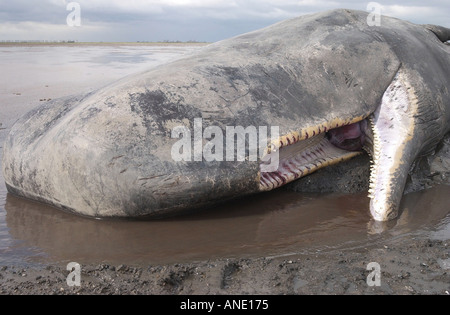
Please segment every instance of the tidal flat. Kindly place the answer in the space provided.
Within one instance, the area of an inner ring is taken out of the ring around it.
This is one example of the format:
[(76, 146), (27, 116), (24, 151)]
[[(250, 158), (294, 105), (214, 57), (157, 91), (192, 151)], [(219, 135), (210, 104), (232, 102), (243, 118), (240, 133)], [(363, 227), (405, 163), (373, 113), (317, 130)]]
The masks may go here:
[[(96, 220), (76, 216), (42, 204), (22, 199), (8, 193), (0, 173), (0, 294), (298, 294), (450, 294), (450, 209), (448, 199), (450, 186), (443, 185), (406, 195), (399, 218), (380, 227), (369, 216), (367, 193), (354, 187), (356, 180), (363, 182), (367, 163), (361, 156), (340, 167), (328, 184), (340, 188), (331, 192), (323, 186), (323, 180), (312, 176), (301, 180), (302, 189), (283, 188), (276, 191), (225, 203), (200, 212), (164, 220), (140, 221)], [(126, 76), (180, 58), (201, 48), (202, 44), (99, 44), (92, 45), (0, 45), (0, 159), (3, 141), (16, 120), (28, 111), (47, 101), (71, 95), (91, 92)], [(70, 288), (66, 282), (69, 272), (66, 267), (72, 261), (81, 265), (81, 285)], [(367, 280), (371, 272), (366, 268), (372, 261), (380, 265), (381, 277), (380, 286), (369, 286)], [(314, 187), (311, 192), (303, 187)]]

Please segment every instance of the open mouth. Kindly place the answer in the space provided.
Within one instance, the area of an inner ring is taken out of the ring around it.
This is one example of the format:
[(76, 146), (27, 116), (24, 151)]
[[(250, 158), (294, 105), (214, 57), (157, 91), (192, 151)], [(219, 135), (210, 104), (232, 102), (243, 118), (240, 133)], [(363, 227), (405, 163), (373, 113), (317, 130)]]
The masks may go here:
[[(371, 141), (370, 131), (368, 119), (364, 119), (353, 123), (331, 124), (335, 127), (331, 129), (325, 126), (310, 129), (301, 136), (297, 133), (293, 133), (284, 137), (279, 141), (278, 148), (279, 168), (274, 172), (260, 172), (260, 190), (265, 191), (271, 190), (279, 187), (313, 172), (321, 168), (347, 160), (357, 155), (361, 154), (366, 147), (370, 147)], [(267, 159), (263, 158), (260, 167), (268, 163)]]
[(278, 154), (278, 166), (276, 170), (266, 168), (266, 160), (271, 160), (272, 153), (267, 150), (267, 154), (261, 158), (259, 187), (262, 192), (274, 189), (313, 172), (323, 167), (341, 162), (351, 158), (365, 151), (371, 156), (372, 160), (369, 183), (370, 210), (373, 218), (378, 221), (385, 221), (397, 216), (399, 206), (409, 171), (414, 160), (421, 148), (413, 142), (417, 124), (416, 121), (420, 114), (418, 107), (418, 99), (414, 89), (410, 84), (407, 77), (403, 72), (399, 71), (386, 90), (378, 107), (368, 116), (357, 117), (350, 121), (335, 120), (314, 128), (310, 128), (300, 133), (294, 132), (282, 137), (272, 144)]

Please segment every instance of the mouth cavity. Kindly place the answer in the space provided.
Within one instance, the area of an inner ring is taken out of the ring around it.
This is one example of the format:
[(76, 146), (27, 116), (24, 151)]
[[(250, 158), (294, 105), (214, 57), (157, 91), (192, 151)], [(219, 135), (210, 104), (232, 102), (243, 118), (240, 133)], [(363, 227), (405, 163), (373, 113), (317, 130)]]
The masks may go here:
[[(416, 90), (409, 82), (407, 74), (399, 70), (384, 93), (379, 106), (370, 115), (357, 117), (350, 121), (336, 119), (318, 127), (310, 128), (297, 132), (292, 132), (271, 143), (271, 150), (267, 148), (267, 153), (261, 160), (259, 182), (260, 191), (265, 191), (274, 189), (313, 172), (320, 168), (346, 160), (366, 151), (371, 158), (370, 182), (369, 186), (370, 210), (373, 219), (377, 221), (387, 221), (397, 216), (407, 177), (415, 159), (423, 149), (420, 145), (420, 133), (417, 127), (422, 125), (424, 113), (419, 108), (420, 103)], [(271, 161), (272, 151), (278, 153), (278, 159), (275, 164), (274, 168), (266, 168), (267, 160)], [(262, 170), (275, 170), (271, 173)]]
[[(261, 191), (266, 191), (274, 189), (284, 185), (292, 181), (307, 175), (321, 168), (347, 160), (362, 153), (365, 148), (370, 147), (371, 143), (370, 128), (368, 128), (368, 119), (363, 119), (355, 122), (345, 123), (330, 123), (335, 127), (331, 129), (325, 126), (309, 129), (303, 133), (293, 133), (281, 138), (275, 146), (278, 151), (279, 166), (276, 172), (260, 172), (260, 180), (259, 187)], [(264, 156), (260, 166), (268, 163)]]

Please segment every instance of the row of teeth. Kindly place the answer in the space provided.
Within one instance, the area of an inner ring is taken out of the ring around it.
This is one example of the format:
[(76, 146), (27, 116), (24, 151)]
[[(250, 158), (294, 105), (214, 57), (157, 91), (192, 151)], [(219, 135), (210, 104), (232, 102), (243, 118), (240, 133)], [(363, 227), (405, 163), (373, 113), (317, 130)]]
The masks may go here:
[[(261, 184), (260, 188), (263, 190), (271, 190), (280, 187), (293, 180), (304, 176), (311, 173), (320, 168), (327, 166), (344, 158), (337, 154), (333, 154), (329, 148), (332, 146), (328, 143), (323, 141), (312, 150), (308, 150), (295, 157), (280, 162), (280, 166), (276, 172), (265, 173), (261, 173), (260, 184)], [(326, 151), (328, 146), (328, 153)]]
[[(292, 145), (300, 141), (303, 141), (315, 136), (328, 132), (330, 129), (330, 127), (325, 125), (318, 126), (320, 127), (311, 128), (301, 132), (292, 132), (282, 137), (277, 141), (274, 144), (275, 149), (278, 150), (282, 148), (287, 146)], [(339, 128), (353, 123), (355, 122), (345, 122), (343, 123), (335, 123), (337, 124), (330, 123), (335, 126), (331, 129)], [(271, 154), (271, 150), (269, 147), (267, 150), (267, 154)]]
[[(280, 166), (276, 172), (260, 172), (260, 188), (263, 190), (270, 190), (281, 186), (295, 179), (305, 176), (322, 167), (338, 162), (345, 158), (339, 158), (340, 154), (332, 155), (333, 151), (325, 153), (325, 144), (331, 145), (327, 142), (322, 142), (312, 150), (304, 151), (301, 155), (285, 161), (280, 161)], [(332, 129), (338, 128), (355, 123), (366, 117), (360, 117), (350, 121), (335, 120), (325, 125), (323, 125), (298, 132), (291, 132), (275, 141), (266, 150), (266, 154), (270, 154), (272, 150), (279, 150), (283, 148), (297, 143), (300, 141), (304, 141), (325, 133)]]
[(370, 154), (372, 158), (370, 170), (370, 180), (368, 194), (369, 192), (368, 197), (372, 199), (376, 198), (375, 197), (375, 190), (377, 178), (376, 174), (377, 172), (377, 168), (379, 164), (379, 162), (381, 151), (380, 142), (381, 144), (380, 137), (378, 131), (375, 127), (374, 119), (370, 116), (369, 121), (373, 135), (373, 148), (371, 153), (370, 151)]

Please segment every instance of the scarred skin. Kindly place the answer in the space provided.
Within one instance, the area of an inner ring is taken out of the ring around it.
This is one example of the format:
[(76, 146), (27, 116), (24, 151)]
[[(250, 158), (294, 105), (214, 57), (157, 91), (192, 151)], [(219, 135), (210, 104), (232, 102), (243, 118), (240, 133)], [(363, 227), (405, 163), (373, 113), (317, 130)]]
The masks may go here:
[[(423, 154), (429, 154), (450, 128), (450, 47), (443, 44), (450, 32), (437, 26), (422, 26), (383, 16), (380, 26), (368, 27), (366, 11), (335, 10), (284, 21), (264, 29), (213, 44), (193, 55), (130, 77), (90, 94), (52, 101), (28, 113), (15, 124), (4, 145), (2, 168), (9, 192), (28, 198), (45, 202), (70, 212), (93, 217), (139, 217), (172, 215), (240, 196), (260, 192), (260, 161), (175, 161), (171, 155), (171, 149), (178, 139), (171, 138), (172, 128), (182, 125), (192, 130), (195, 118), (203, 118), (203, 128), (216, 125), (225, 131), (225, 126), (279, 126), (280, 138), (270, 139), (278, 149), (291, 138), (301, 142), (311, 135), (349, 124), (366, 124), (380, 106), (388, 88), (394, 81), (406, 88), (405, 97), (413, 110), (406, 112), (407, 133), (398, 132), (402, 145), (396, 149), (387, 177), (376, 181), (377, 191), (389, 191), (372, 199), (372, 215), (375, 220), (384, 221), (396, 217), (407, 176), (415, 160)], [(352, 126), (346, 130), (350, 139), (359, 133), (374, 138), (369, 131)], [(382, 153), (377, 163), (384, 163)]]

